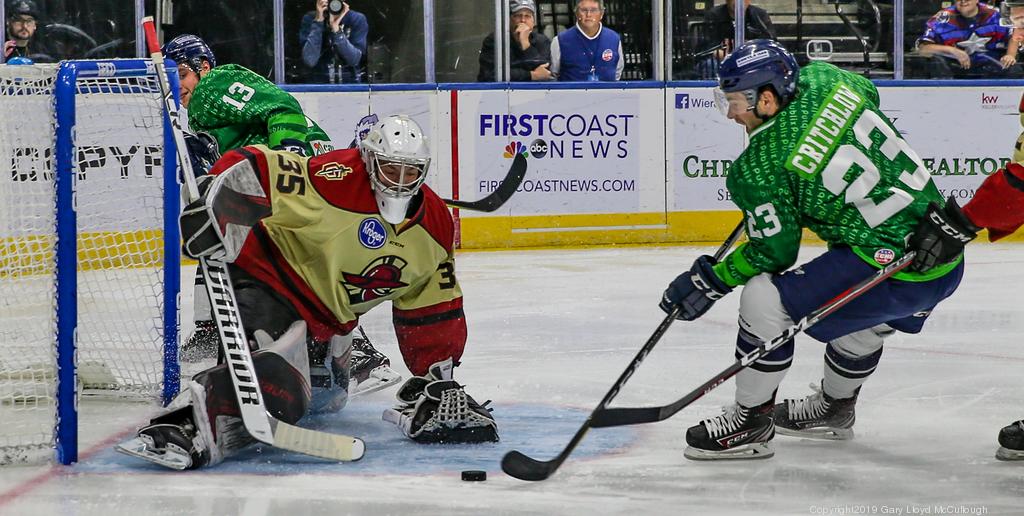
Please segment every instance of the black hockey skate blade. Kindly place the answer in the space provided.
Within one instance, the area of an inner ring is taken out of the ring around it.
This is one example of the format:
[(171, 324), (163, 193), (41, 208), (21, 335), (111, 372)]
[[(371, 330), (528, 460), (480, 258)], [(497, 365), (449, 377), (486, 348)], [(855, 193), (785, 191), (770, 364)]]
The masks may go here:
[(515, 450), (507, 453), (503, 458), (501, 465), (504, 472), (509, 475), (520, 480), (533, 481), (539, 481), (547, 479), (554, 471), (559, 464), (551, 464), (555, 461), (539, 461), (529, 457)]
[(487, 476), (485, 471), (479, 470), (465, 470), (461, 472), (461, 479), (464, 481), (485, 481)]

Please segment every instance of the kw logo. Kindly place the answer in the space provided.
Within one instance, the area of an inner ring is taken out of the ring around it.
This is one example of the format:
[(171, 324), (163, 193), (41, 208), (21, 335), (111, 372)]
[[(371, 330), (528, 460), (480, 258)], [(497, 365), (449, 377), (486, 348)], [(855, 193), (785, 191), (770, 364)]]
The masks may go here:
[(981, 101), (982, 105), (995, 105), (998, 101), (998, 96), (994, 95), (987, 95), (983, 92), (981, 95)]
[(526, 148), (522, 143), (517, 141), (513, 141), (504, 147), (503, 158), (514, 158), (517, 154), (521, 154), (525, 157), (529, 157), (529, 154)]

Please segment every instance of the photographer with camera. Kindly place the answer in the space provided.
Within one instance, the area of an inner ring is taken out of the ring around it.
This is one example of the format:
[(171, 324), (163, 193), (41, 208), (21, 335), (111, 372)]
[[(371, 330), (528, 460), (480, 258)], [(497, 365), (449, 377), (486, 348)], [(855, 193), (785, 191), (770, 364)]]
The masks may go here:
[(365, 69), (368, 29), (368, 23), (365, 15), (350, 8), (347, 2), (340, 0), (315, 0), (315, 10), (304, 15), (300, 30), (300, 40), (302, 44), (302, 62), (310, 70), (308, 81), (314, 83), (356, 83), (365, 82)]

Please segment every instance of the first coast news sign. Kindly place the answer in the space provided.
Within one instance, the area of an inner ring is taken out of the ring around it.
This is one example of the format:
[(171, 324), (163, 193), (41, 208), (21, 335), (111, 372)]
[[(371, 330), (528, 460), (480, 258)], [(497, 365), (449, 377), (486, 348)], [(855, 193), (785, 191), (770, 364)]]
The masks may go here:
[[(747, 143), (743, 129), (719, 113), (710, 88), (566, 89), (295, 93), (309, 115), (322, 125), (337, 145), (347, 145), (361, 117), (408, 112), (430, 133), (434, 159), (428, 183), (443, 196), (449, 196), (456, 181), (460, 199), (476, 200), (491, 193), (505, 174), (513, 156), (522, 153), (528, 157), (528, 172), (520, 189), (504, 207), (490, 215), (461, 211), (463, 244), (472, 247), (623, 242), (715, 241), (726, 235), (739, 216), (724, 186), (729, 167)], [(1020, 87), (884, 87), (879, 89), (883, 110), (930, 169), (943, 194), (966, 202), (982, 180), (1007, 162), (1021, 128), (1018, 113)]]

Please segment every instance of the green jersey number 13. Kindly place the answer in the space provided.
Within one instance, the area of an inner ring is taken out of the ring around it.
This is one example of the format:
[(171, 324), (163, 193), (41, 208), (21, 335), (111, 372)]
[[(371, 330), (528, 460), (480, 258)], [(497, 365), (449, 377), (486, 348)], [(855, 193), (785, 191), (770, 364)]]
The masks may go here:
[[(239, 82), (235, 82), (228, 87), (228, 93), (233, 96), (223, 95), (222, 100), (241, 111), (249, 100), (254, 96), (255, 92), (253, 88)], [(237, 95), (240, 99), (232, 98)]]

